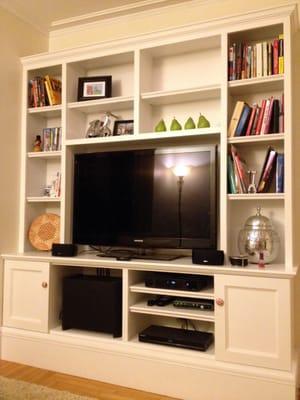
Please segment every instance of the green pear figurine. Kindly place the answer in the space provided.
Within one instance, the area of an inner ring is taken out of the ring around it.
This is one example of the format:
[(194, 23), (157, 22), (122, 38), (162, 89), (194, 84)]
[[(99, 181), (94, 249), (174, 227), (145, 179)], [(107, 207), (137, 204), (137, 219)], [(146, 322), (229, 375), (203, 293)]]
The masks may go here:
[(161, 119), (157, 125), (155, 127), (155, 132), (162, 132), (167, 130), (165, 123), (163, 119)]
[(194, 120), (190, 117), (189, 117), (185, 123), (184, 128), (185, 129), (195, 129), (196, 127)]
[(182, 128), (182, 127), (179, 122), (174, 118), (176, 117), (174, 117), (171, 123), (170, 130), (172, 131), (177, 130), (181, 130)]
[(205, 117), (205, 116), (200, 113), (200, 115), (198, 121), (197, 128), (205, 128), (210, 127), (210, 123)]

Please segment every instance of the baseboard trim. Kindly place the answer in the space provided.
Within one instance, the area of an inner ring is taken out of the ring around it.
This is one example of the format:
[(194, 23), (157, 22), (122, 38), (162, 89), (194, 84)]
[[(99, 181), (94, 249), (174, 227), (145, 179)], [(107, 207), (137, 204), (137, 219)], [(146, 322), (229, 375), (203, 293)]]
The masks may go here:
[[(1, 328), (2, 341), (1, 352), (3, 359), (42, 368), (125, 386), (157, 393), (187, 400), (198, 400), (203, 397), (207, 400), (237, 398), (239, 391), (248, 392), (245, 388), (249, 387), (249, 399), (247, 394), (243, 400), (260, 399), (259, 393), (264, 393), (264, 400), (294, 400), (296, 391), (296, 361), (292, 372), (278, 371), (220, 362), (211, 357), (188, 356), (189, 352), (178, 355), (162, 346), (160, 351), (154, 351), (151, 345), (142, 346), (138, 343), (130, 343), (120, 340), (111, 344), (112, 340), (92, 340), (86, 341), (82, 338), (68, 338), (53, 334), (45, 334), (20, 330), (12, 328)], [(209, 382), (215, 382), (213, 386), (213, 392)]]

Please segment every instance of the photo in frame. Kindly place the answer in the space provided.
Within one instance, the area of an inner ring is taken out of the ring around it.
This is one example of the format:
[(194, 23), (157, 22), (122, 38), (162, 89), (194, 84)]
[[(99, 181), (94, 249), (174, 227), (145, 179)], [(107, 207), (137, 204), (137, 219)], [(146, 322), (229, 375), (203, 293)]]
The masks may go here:
[(106, 76), (82, 77), (78, 78), (78, 96), (77, 100), (80, 101), (92, 100), (96, 99), (107, 98), (111, 97), (112, 85), (112, 76)]
[(113, 134), (114, 136), (118, 136), (132, 134), (134, 133), (134, 121), (132, 120), (118, 120), (116, 121), (115, 121)]

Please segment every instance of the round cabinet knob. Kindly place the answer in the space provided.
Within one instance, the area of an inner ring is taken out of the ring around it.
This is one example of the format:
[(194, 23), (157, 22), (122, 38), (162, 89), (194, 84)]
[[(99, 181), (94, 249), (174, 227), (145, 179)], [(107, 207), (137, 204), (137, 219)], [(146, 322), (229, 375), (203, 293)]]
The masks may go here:
[(44, 281), (43, 283), (42, 281), (42, 286), (43, 288), (47, 288), (48, 287), (48, 283)]
[(217, 298), (216, 300), (216, 304), (219, 306), (223, 306), (224, 304), (224, 300), (220, 298)]

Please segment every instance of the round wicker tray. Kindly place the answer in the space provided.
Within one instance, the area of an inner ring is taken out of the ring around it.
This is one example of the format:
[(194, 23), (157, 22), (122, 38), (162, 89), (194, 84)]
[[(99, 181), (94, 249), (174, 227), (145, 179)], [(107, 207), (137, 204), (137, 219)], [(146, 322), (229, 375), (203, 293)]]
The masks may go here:
[(33, 247), (39, 250), (50, 251), (53, 243), (59, 243), (60, 239), (60, 218), (58, 215), (50, 213), (46, 213), (41, 215), (34, 219), (30, 226), (28, 236), (29, 240)]

